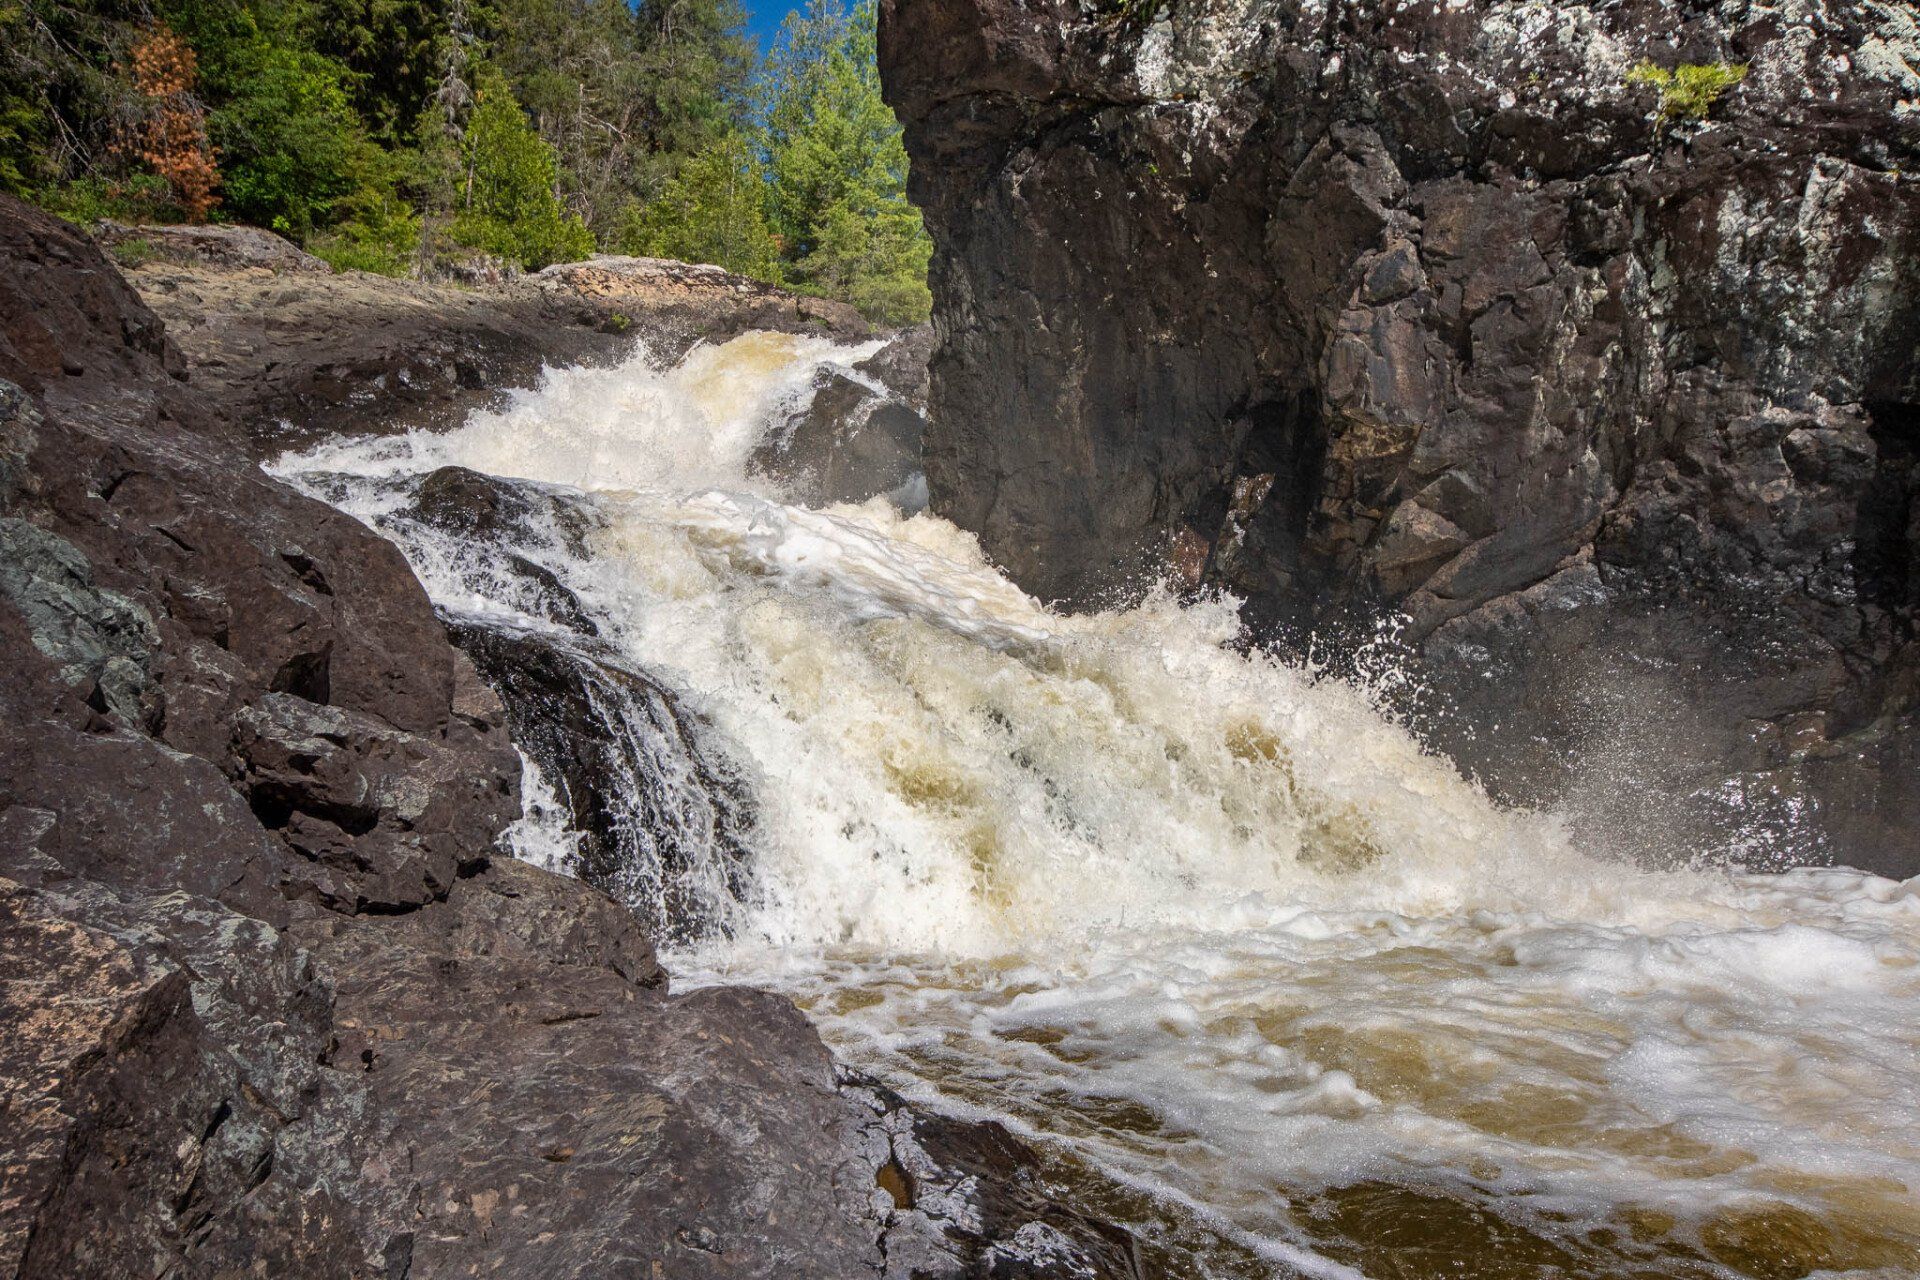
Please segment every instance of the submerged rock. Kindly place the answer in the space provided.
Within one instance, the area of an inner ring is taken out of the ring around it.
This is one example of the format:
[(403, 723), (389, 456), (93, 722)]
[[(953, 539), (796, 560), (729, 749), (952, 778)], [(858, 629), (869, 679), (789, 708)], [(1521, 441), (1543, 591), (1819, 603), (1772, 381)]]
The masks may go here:
[[(906, 127), (914, 193), (933, 235), (936, 334), (925, 470), (933, 509), (980, 534), (986, 551), (1041, 597), (1092, 604), (1173, 564), (1194, 585), (1230, 588), (1262, 641), (1336, 655), (1372, 642), (1380, 620), (1401, 615), (1404, 656), (1453, 708), (1425, 725), (1431, 739), (1512, 799), (1575, 803), (1604, 844), (1663, 852), (1732, 845), (1754, 860), (1834, 858), (1896, 874), (1920, 871), (1916, 610), (1920, 608), (1920, 308), (1920, 117), (1911, 110), (1920, 41), (1907, 6), (1884, 0), (1775, 13), (1739, 3), (1361, 3), (1330, 10), (1307, 0), (1179, 0), (1141, 6), (1014, 5), (1006, 0), (883, 0), (879, 46), (885, 89)], [(1745, 68), (1697, 119), (1634, 73), (1641, 64)]]

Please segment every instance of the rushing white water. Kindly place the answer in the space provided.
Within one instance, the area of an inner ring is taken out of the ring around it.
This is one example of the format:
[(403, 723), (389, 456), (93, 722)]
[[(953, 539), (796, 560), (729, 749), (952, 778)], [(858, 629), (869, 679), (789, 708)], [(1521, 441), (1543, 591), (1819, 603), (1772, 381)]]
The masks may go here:
[[(818, 512), (783, 503), (777, 483), (747, 474), (752, 446), (804, 394), (814, 366), (867, 352), (759, 333), (698, 351), (677, 367), (570, 371), (445, 435), (338, 443), (278, 463), (278, 472), (397, 534), (439, 604), (458, 612), (515, 614), (514, 595), (453, 542), (392, 522), (408, 478), (449, 463), (577, 491), (598, 518), (582, 547), (550, 528), (530, 528), (520, 548), (577, 593), (607, 642), (700, 714), (747, 776), (757, 811), (747, 900), (712, 904), (729, 929), (675, 959), (692, 981), (755, 980), (792, 992), (840, 1050), (911, 1094), (1003, 1119), (1042, 1140), (1078, 1193), (1185, 1253), (1189, 1274), (1430, 1276), (1920, 1274), (1920, 887), (1844, 871), (1644, 870), (1574, 846), (1548, 817), (1501, 810), (1377, 711), (1365, 691), (1237, 648), (1230, 602), (1181, 605), (1162, 593), (1127, 611), (1076, 617), (1051, 614), (995, 573), (962, 530), (874, 502)], [(557, 862), (568, 848), (536, 769), (520, 845)]]

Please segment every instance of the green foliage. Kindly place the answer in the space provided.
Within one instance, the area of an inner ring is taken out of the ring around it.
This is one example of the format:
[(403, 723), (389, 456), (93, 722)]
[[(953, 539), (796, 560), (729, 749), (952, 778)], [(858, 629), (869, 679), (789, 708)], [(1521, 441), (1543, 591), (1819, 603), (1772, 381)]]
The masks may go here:
[(31, 198), (50, 212), (80, 226), (89, 226), (108, 220), (127, 222), (173, 221), (177, 215), (168, 208), (169, 190), (165, 180), (150, 174), (138, 174), (120, 182), (96, 177), (85, 177), (30, 190)]
[(1115, 9), (1123, 23), (1138, 27), (1148, 26), (1152, 24), (1166, 5), (1167, 0), (1118, 0)]
[(236, 72), (234, 97), (210, 115), (209, 130), (220, 155), (225, 178), (224, 198), (231, 215), (299, 238), (339, 220), (344, 203), (383, 182), (382, 158), (369, 141), (352, 107), (340, 66), (321, 55), (260, 41), (246, 45)]
[(476, 107), (465, 134), (463, 152), (466, 168), (465, 204), (453, 222), (452, 233), (457, 241), (531, 269), (586, 257), (594, 250), (591, 234), (577, 216), (565, 212), (555, 194), (556, 162), (553, 149), (538, 136), (500, 71), (487, 66), (478, 78)]
[(1722, 94), (1745, 78), (1747, 65), (1718, 62), (1707, 64), (1683, 64), (1670, 71), (1651, 63), (1641, 63), (1629, 73), (1628, 84), (1648, 84), (1660, 90), (1660, 118), (1664, 124), (1684, 119), (1704, 120)]
[(771, 192), (757, 155), (746, 136), (737, 130), (687, 163), (652, 203), (630, 207), (617, 241), (622, 252), (714, 264), (736, 273), (776, 281), (781, 270), (777, 245), (765, 215)]
[(348, 219), (329, 232), (314, 237), (306, 247), (338, 270), (355, 270), (390, 276), (403, 276), (413, 270), (418, 260), (422, 234), (421, 219), (406, 203), (389, 194), (364, 195)]
[(741, 0), (0, 0), (0, 184), (77, 221), (171, 221), (181, 213), (141, 149), (125, 143), (148, 104), (128, 77), (128, 50), (159, 23), (180, 34), (198, 63), (190, 111), (203, 112), (221, 187), (214, 217), (271, 226), (341, 268), (404, 275), (475, 248), (529, 268), (588, 255), (596, 245), (716, 263), (740, 273), (851, 302), (879, 323), (904, 323), (926, 315), (929, 238), (906, 194), (907, 163), (899, 127), (882, 98), (875, 63), (876, 0), (816, 0), (789, 20), (764, 63), (745, 34)]
[(355, 111), (369, 137), (389, 147), (400, 144), (411, 129), (421, 104), (433, 95), (441, 72), (446, 44), (453, 36), (449, 6), (436, 0), (317, 0), (310, 22), (312, 47), (348, 72), (343, 79)]
[(112, 255), (119, 266), (128, 270), (135, 269), (153, 260), (157, 253), (156, 246), (146, 238), (136, 237), (116, 243), (112, 249)]
[[(0, 191), (19, 194), (27, 190), (42, 132), (42, 112), (33, 97), (31, 84), (16, 82), (13, 76), (0, 77)], [(27, 40), (25, 11), (21, 6), (0, 0), (0, 47), (11, 47)]]
[(127, 79), (114, 73), (115, 61), (126, 52), (138, 16), (130, 0), (0, 0), (0, 168), (8, 175), (0, 184), (40, 199), (79, 178), (115, 179), (126, 175), (109, 154), (121, 126), (134, 113), (134, 95)]
[(876, 12), (873, 0), (861, 0), (850, 12), (837, 7), (833, 0), (814, 0), (803, 14), (790, 15), (768, 69), (764, 123), (773, 193), (774, 228), (786, 249), (796, 285), (851, 302), (876, 322), (895, 325), (924, 319), (931, 305), (925, 281), (931, 246), (919, 214), (906, 196), (907, 160), (899, 124), (882, 98), (874, 51)]
[(815, 226), (813, 250), (799, 263), (803, 280), (816, 292), (851, 303), (873, 322), (889, 326), (904, 326), (928, 319), (932, 299), (926, 282), (932, 247), (917, 210), (903, 201), (873, 209), (859, 209), (840, 202), (830, 207)]

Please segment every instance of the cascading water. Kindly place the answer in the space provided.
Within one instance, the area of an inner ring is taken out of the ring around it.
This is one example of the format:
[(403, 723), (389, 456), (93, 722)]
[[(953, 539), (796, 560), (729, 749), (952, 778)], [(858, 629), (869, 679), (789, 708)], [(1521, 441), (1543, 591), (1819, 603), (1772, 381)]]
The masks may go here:
[[(1039, 1140), (1077, 1195), (1169, 1244), (1190, 1275), (1799, 1276), (1818, 1271), (1920, 1275), (1920, 887), (1835, 869), (1765, 875), (1707, 868), (1649, 872), (1573, 846), (1550, 819), (1498, 808), (1377, 711), (1363, 690), (1236, 648), (1232, 606), (1154, 597), (1127, 611), (1067, 618), (1044, 610), (992, 571), (968, 536), (941, 520), (872, 503), (814, 511), (784, 503), (777, 482), (747, 474), (751, 451), (826, 362), (851, 363), (871, 349), (756, 333), (695, 352), (678, 366), (564, 372), (450, 434), (342, 442), (282, 460), (275, 469), (400, 540), (439, 605), (469, 621), (577, 635), (462, 539), (404, 517), (421, 475), (448, 464), (532, 482), (562, 502), (529, 505), (510, 552), (568, 591), (604, 647), (695, 715), (752, 800), (741, 852), (687, 836), (681, 857), (743, 860), (690, 878), (709, 927), (672, 959), (687, 982), (757, 981), (792, 993), (843, 1055), (918, 1098), (1006, 1120)], [(558, 849), (550, 787), (520, 833), (528, 848)], [(589, 513), (569, 531), (554, 524), (562, 507)]]

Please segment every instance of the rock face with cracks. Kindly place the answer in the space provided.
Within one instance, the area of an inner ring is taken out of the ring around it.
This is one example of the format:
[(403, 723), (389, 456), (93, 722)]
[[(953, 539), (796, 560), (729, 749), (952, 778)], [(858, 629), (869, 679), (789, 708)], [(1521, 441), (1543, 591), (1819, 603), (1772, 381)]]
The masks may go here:
[[(453, 646), (397, 550), (365, 527), (264, 477), (248, 460), (245, 437), (191, 385), (166, 331), (91, 242), (70, 227), (0, 196), (0, 1028), (0, 1274), (26, 1278), (279, 1276), (402, 1280), (474, 1275), (666, 1278), (1136, 1274), (1113, 1229), (1047, 1209), (1018, 1160), (982, 1165), (963, 1142), (933, 1161), (925, 1204), (890, 1192), (883, 1172), (896, 1158), (869, 1092), (844, 1089), (818, 1036), (787, 1001), (743, 988), (672, 995), (640, 921), (595, 888), (502, 857), (500, 832), (519, 811), (519, 766), (500, 701)], [(1021, 1252), (1039, 1224), (1068, 1247)], [(438, 510), (480, 519), (450, 491)]]
[[(933, 238), (936, 330), (926, 468), (930, 497), (1038, 595), (1085, 605), (1124, 595), (1152, 575), (1236, 592), (1259, 640), (1350, 656), (1395, 617), (1404, 658), (1449, 705), (1425, 731), (1504, 796), (1567, 804), (1615, 847), (1726, 847), (1750, 858), (1838, 859), (1897, 874), (1920, 870), (1916, 614), (1920, 595), (1920, 35), (1912, 6), (1887, 1), (1518, 3), (1513, 0), (1173, 0), (1120, 6), (1057, 0), (883, 0), (879, 56)], [(1698, 114), (1635, 70), (1718, 65), (1735, 81)]]

